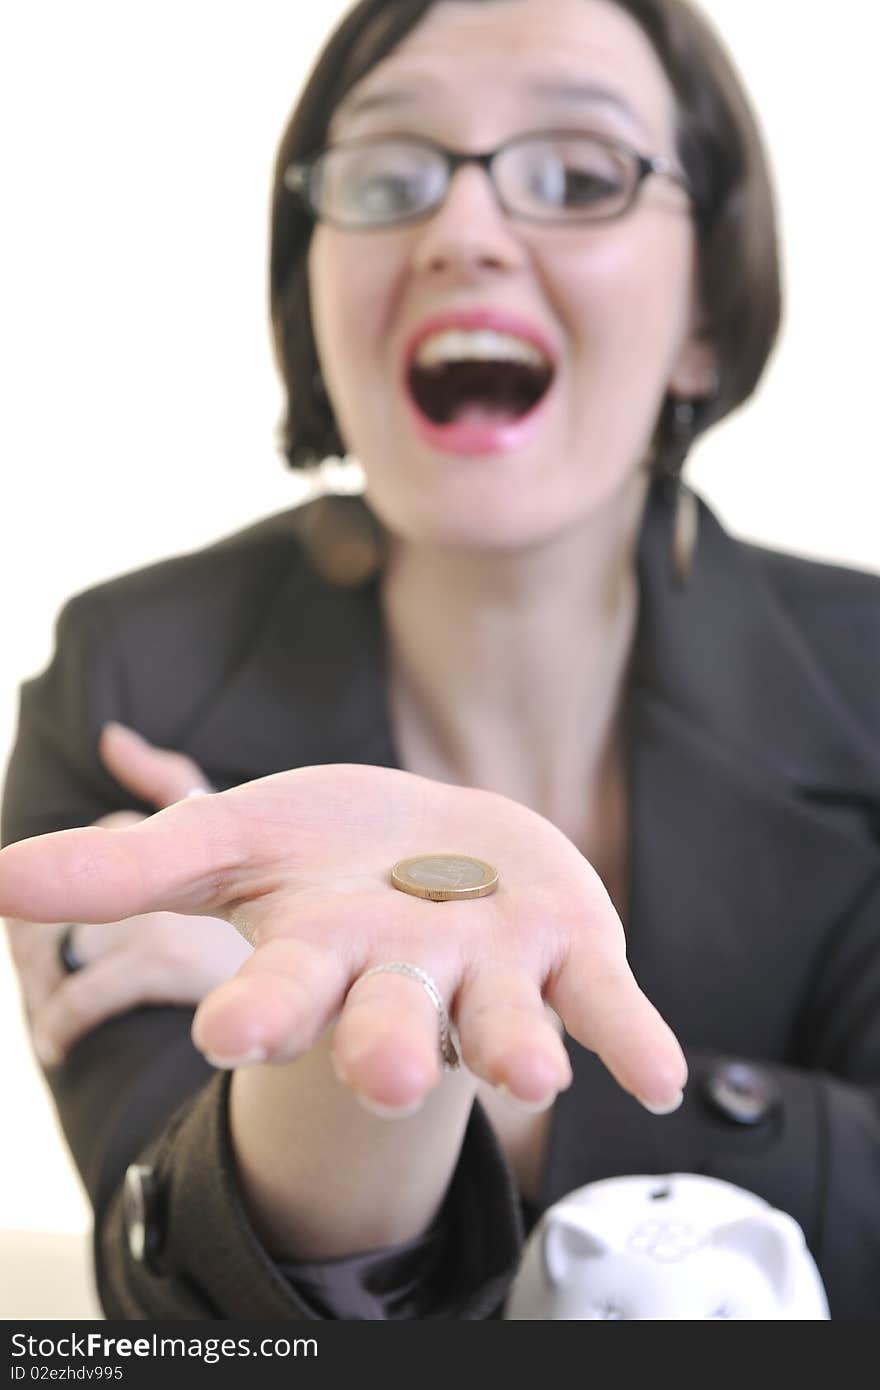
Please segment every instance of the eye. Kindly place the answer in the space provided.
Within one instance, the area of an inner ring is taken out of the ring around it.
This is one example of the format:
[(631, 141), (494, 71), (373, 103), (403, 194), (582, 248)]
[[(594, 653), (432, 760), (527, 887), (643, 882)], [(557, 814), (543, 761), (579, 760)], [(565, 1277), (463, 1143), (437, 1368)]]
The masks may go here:
[(419, 179), (407, 174), (384, 171), (365, 173), (351, 191), (351, 198), (365, 214), (374, 215), (403, 212), (419, 204), (421, 195)]
[(570, 139), (563, 142), (543, 142), (534, 146), (527, 171), (530, 196), (542, 205), (573, 210), (588, 208), (595, 210), (619, 204), (625, 195), (627, 186), (627, 172), (619, 156), (613, 151), (588, 139)]
[(568, 207), (583, 207), (614, 199), (619, 195), (619, 184), (591, 170), (569, 167), (564, 170), (564, 204)]
[(343, 144), (328, 151), (323, 160), (318, 188), (318, 196), (324, 207), (342, 219), (361, 223), (378, 222), (419, 210), (437, 196), (445, 178), (443, 163), (426, 150), (403, 141), (384, 141)]

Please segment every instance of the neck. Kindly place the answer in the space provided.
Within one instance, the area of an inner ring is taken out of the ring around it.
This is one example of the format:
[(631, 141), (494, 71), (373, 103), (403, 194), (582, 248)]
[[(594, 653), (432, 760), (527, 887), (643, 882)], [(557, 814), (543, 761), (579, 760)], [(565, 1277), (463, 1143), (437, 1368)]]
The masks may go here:
[(584, 804), (585, 787), (600, 785), (619, 749), (622, 698), (637, 616), (636, 548), (646, 490), (640, 477), (585, 523), (548, 542), (517, 552), (461, 551), (393, 539), (383, 580), (382, 599), (389, 646), (392, 708), (403, 764), (440, 780), (493, 789), (528, 804), (558, 822), (568, 808)]

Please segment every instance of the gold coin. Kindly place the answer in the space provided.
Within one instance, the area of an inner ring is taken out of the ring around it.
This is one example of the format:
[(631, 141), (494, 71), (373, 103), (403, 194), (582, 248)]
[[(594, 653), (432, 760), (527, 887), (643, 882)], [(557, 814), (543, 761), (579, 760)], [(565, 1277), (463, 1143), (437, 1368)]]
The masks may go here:
[(399, 890), (418, 897), (438, 901), (483, 897), (493, 893), (498, 885), (498, 872), (491, 864), (469, 856), (445, 853), (411, 857), (395, 864), (391, 871), (392, 884)]

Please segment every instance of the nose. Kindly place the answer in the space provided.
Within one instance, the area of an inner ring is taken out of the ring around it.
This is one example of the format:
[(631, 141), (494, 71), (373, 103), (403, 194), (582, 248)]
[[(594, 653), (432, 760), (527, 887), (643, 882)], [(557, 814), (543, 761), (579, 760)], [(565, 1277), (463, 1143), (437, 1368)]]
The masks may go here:
[(419, 225), (415, 264), (421, 270), (448, 268), (452, 266), (485, 266), (499, 268), (516, 268), (524, 262), (525, 252), (513, 223), (501, 206), (488, 172), (475, 165), (464, 165), (455, 171), (447, 189), (444, 201), (431, 217)]

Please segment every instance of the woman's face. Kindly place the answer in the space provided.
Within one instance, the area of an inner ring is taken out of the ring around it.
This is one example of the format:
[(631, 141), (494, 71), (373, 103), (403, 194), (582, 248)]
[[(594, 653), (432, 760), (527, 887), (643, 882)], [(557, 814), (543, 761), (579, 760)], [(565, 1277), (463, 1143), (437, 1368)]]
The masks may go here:
[[(695, 239), (685, 193), (668, 179), (649, 177), (630, 211), (615, 221), (564, 227), (516, 221), (501, 211), (486, 173), (472, 164), (456, 172), (443, 206), (423, 222), (365, 232), (318, 225), (309, 252), (311, 301), (319, 358), (342, 438), (364, 466), (371, 505), (394, 534), (415, 542), (465, 548), (510, 548), (538, 544), (582, 524), (624, 492), (643, 485), (645, 459), (666, 391), (693, 398), (709, 389), (709, 351), (696, 340)], [(675, 158), (675, 98), (663, 69), (641, 27), (610, 0), (511, 0), (488, 4), (442, 0), (392, 54), (369, 72), (337, 110), (327, 139), (394, 133), (426, 135), (455, 150), (483, 151), (526, 131), (571, 128), (617, 138), (645, 154)], [(462, 431), (437, 434), (420, 427), (407, 386), (407, 349), (415, 331), (437, 314), (484, 309), (509, 313), (539, 332), (555, 360), (552, 386), (524, 429), (489, 428), (488, 442), (462, 447)], [(355, 112), (354, 103), (393, 92), (396, 101)], [(578, 96), (535, 88), (588, 88)]]

